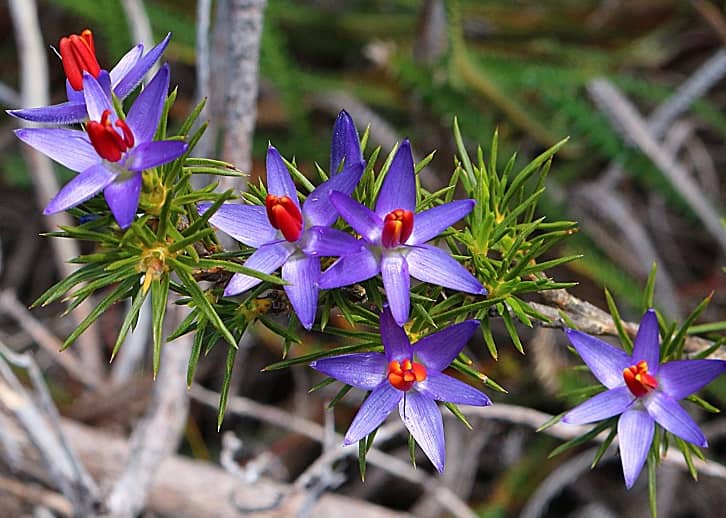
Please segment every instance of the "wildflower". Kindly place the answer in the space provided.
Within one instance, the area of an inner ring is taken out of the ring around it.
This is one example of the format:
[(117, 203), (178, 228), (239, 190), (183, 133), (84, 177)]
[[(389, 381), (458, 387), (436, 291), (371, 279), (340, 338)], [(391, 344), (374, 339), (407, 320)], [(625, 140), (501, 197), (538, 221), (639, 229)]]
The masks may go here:
[(425, 243), (468, 214), (474, 208), (475, 200), (460, 200), (440, 205), (415, 215), (416, 193), (413, 159), (408, 140), (404, 140), (394, 157), (377, 199), (374, 212), (351, 198), (347, 193), (333, 192), (330, 197), (333, 204), (340, 214), (362, 238), (365, 245), (357, 253), (342, 257), (320, 276), (319, 286), (324, 289), (337, 288), (363, 281), (381, 273), (391, 311), (397, 323), (402, 326), (408, 319), (410, 307), (410, 277), (426, 282), (474, 294), (486, 295), (487, 291), (477, 279), (460, 264), (441, 249)]
[(655, 312), (650, 308), (642, 318), (631, 355), (596, 338), (572, 329), (566, 329), (569, 340), (595, 376), (608, 390), (591, 398), (573, 409), (562, 418), (563, 422), (573, 424), (587, 424), (621, 414), (618, 423), (619, 445), (626, 487), (631, 488), (643, 467), (653, 439), (655, 423), (684, 440), (702, 447), (707, 447), (707, 441), (698, 426), (680, 405), (678, 401), (698, 391), (726, 370), (726, 362), (721, 360), (677, 360), (660, 364), (658, 324)]
[(60, 39), (59, 51), (63, 68), (67, 78), (66, 87), (68, 101), (55, 105), (27, 109), (9, 110), (9, 114), (15, 117), (34, 122), (58, 124), (70, 124), (83, 121), (88, 115), (83, 90), (83, 76), (87, 73), (96, 79), (110, 100), (112, 91), (117, 98), (123, 100), (140, 84), (144, 76), (159, 59), (169, 42), (171, 33), (144, 55), (144, 46), (140, 43), (131, 49), (109, 72), (101, 68), (97, 60), (92, 32), (87, 28), (79, 35), (71, 35)]
[[(330, 227), (338, 216), (327, 195), (333, 190), (352, 193), (360, 179), (365, 165), (362, 156), (356, 128), (350, 116), (343, 110), (336, 120), (331, 147), (331, 177), (309, 194), (301, 209), (294, 183), (277, 149), (269, 145), (267, 156), (267, 195), (264, 207), (238, 204), (223, 204), (210, 219), (211, 223), (240, 242), (257, 249), (243, 265), (264, 273), (271, 273), (282, 266), (282, 278), (289, 283), (284, 288), (295, 312), (306, 329), (310, 329), (314, 322), (318, 298), (317, 282), (320, 272), (320, 256), (339, 255), (358, 251), (361, 243), (350, 235)], [(257, 278), (238, 273), (231, 278), (224, 292), (224, 296), (232, 296), (247, 290), (262, 282)], [(211, 204), (199, 204), (200, 214), (207, 210)], [(342, 164), (342, 171), (335, 174)]]
[(469, 320), (449, 327), (421, 339), (412, 345), (402, 328), (395, 322), (389, 309), (385, 308), (380, 318), (381, 336), (385, 353), (373, 352), (347, 354), (318, 360), (311, 363), (311, 367), (333, 378), (357, 388), (372, 391), (359, 410), (345, 435), (344, 444), (348, 445), (360, 440), (381, 425), (396, 405), (406, 427), (437, 470), (443, 472), (445, 461), (445, 449), (442, 417), (435, 401), (439, 401), (477, 406), (491, 405), (489, 398), (480, 391), (461, 381), (442, 373), (463, 348), (480, 324), (477, 320)]
[(62, 128), (32, 128), (15, 130), (18, 138), (63, 165), (80, 174), (64, 186), (43, 211), (46, 215), (62, 211), (80, 204), (102, 191), (113, 215), (121, 228), (127, 228), (133, 220), (137, 209), (142, 182), (142, 171), (174, 160), (186, 152), (186, 144), (177, 140), (152, 141), (159, 122), (169, 85), (169, 65), (164, 65), (136, 99), (125, 120), (117, 117), (110, 100), (97, 80), (86, 72), (83, 77), (85, 99), (90, 120), (86, 125), (86, 131)]

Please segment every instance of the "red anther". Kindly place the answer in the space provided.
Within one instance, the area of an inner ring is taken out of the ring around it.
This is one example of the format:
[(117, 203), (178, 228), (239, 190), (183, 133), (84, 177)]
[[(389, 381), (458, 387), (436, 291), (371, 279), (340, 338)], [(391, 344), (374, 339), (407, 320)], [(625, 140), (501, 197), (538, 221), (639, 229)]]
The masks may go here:
[(382, 243), (385, 248), (390, 248), (398, 246), (406, 242), (413, 230), (414, 216), (413, 212), (403, 209), (396, 209), (385, 216), (382, 234)]
[(115, 124), (122, 131), (123, 136), (116, 131), (109, 120), (110, 114), (110, 110), (106, 109), (103, 113), (100, 122), (90, 121), (86, 124), (86, 130), (92, 145), (99, 155), (103, 158), (112, 162), (116, 162), (120, 160), (124, 152), (133, 146), (135, 142), (133, 134), (125, 121), (118, 119)]
[(641, 397), (658, 387), (658, 383), (655, 377), (648, 372), (648, 366), (646, 361), (642, 360), (636, 364), (624, 369), (623, 374), (624, 381), (633, 395), (637, 397)]
[(303, 221), (301, 213), (298, 207), (289, 196), (284, 196), (279, 197), (268, 193), (265, 201), (268, 218), (273, 227), (280, 230), (287, 241), (294, 242), (298, 240), (302, 231), (303, 225)]
[(413, 386), (415, 382), (419, 382), (424, 381), (427, 377), (427, 370), (422, 364), (414, 362), (409, 359), (406, 359), (401, 362), (395, 360), (390, 362), (388, 368), (387, 377), (391, 385), (395, 388), (402, 391), (407, 391)]
[(95, 47), (92, 33), (89, 29), (85, 29), (80, 35), (71, 35), (60, 39), (59, 47), (64, 71), (73, 89), (80, 92), (83, 88), (83, 73), (87, 72), (97, 79), (101, 70), (95, 54)]

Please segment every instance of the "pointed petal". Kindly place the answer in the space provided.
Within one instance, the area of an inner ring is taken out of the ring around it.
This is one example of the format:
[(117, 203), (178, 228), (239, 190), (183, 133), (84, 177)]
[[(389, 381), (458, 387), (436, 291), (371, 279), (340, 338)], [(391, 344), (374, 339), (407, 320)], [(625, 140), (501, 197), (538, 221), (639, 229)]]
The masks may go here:
[[(112, 86), (115, 89), (119, 82), (131, 71), (143, 54), (143, 44), (139, 43), (127, 52), (109, 72)], [(118, 92), (114, 93), (118, 96)]]
[(399, 147), (392, 161), (379, 193), (376, 205), (375, 212), (380, 218), (384, 218), (389, 212), (398, 209), (402, 209), (415, 212), (416, 202), (416, 186), (413, 159), (409, 141), (405, 139)]
[(346, 194), (338, 192), (332, 192), (329, 196), (330, 200), (341, 217), (359, 234), (369, 243), (379, 242), (384, 221), (369, 209), (356, 201)]
[(85, 98), (83, 92), (83, 90), (77, 91), (71, 86), (70, 81), (66, 78), (66, 92), (68, 100), (73, 103), (82, 103), (85, 110)]
[(411, 245), (422, 244), (432, 239), (449, 227), (471, 212), (475, 204), (475, 200), (459, 200), (437, 206), (415, 215), (413, 232), (406, 242)]
[(337, 380), (357, 388), (365, 390), (372, 390), (382, 383), (386, 378), (387, 367), (388, 363), (384, 355), (376, 352), (349, 354), (317, 360), (310, 363), (311, 367)]
[(399, 402), (399, 413), (406, 427), (437, 470), (443, 473), (445, 462), (445, 447), (442, 417), (437, 405), (433, 400), (424, 395), (412, 390), (406, 393), (406, 397)]
[(114, 93), (121, 99), (127, 97), (141, 82), (144, 76), (160, 58), (170, 40), (171, 33), (168, 33), (166, 37), (139, 60), (136, 63), (123, 77), (119, 78), (114, 87)]
[(577, 406), (571, 410), (562, 418), (562, 422), (570, 424), (586, 424), (598, 421), (623, 413), (632, 405), (636, 398), (630, 392), (626, 386), (620, 386), (596, 395)]
[(268, 193), (278, 196), (287, 196), (299, 207), (299, 203), (296, 189), (291, 176), (278, 150), (274, 146), (269, 145), (266, 159), (267, 181), (267, 187)]
[(301, 242), (301, 248), (305, 254), (315, 256), (345, 256), (360, 252), (364, 245), (362, 241), (357, 239), (351, 235), (334, 228), (321, 226), (315, 226), (304, 231)]
[(164, 64), (142, 91), (134, 102), (128, 113), (126, 121), (133, 133), (137, 144), (151, 141), (159, 123), (169, 86), (169, 68), (168, 64)]
[(601, 340), (576, 330), (565, 329), (570, 342), (598, 380), (608, 388), (612, 388), (624, 385), (623, 370), (633, 364), (632, 358), (626, 354), (623, 350), (616, 348)]
[(124, 159), (124, 163), (127, 169), (135, 172), (165, 164), (178, 158), (187, 150), (187, 144), (181, 141), (175, 140), (165, 140), (161, 141), (152, 141), (139, 144), (129, 151)]
[(642, 317), (637, 334), (634, 341), (634, 346), (632, 356), (633, 364), (645, 359), (648, 366), (648, 371), (655, 376), (659, 371), (660, 360), (659, 331), (657, 318), (654, 309), (649, 309)]
[(100, 164), (96, 164), (82, 172), (65, 185), (50, 202), (43, 212), (46, 215), (56, 213), (78, 205), (91, 198), (101, 191), (115, 179), (115, 175)]
[(49, 157), (53, 160), (74, 171), (80, 172), (100, 163), (101, 159), (89, 141), (87, 136), (83, 131), (61, 128), (28, 128), (15, 130), (16, 136), (22, 141)]
[[(243, 265), (262, 273), (269, 274), (273, 272), (283, 264), (294, 251), (294, 248), (287, 246), (287, 243), (281, 243), (279, 242), (262, 246), (255, 251), (247, 260)], [(224, 292), (224, 296), (232, 296), (243, 292), (257, 285), (262, 281), (257, 278), (238, 273), (236, 273), (230, 280)]]
[(322, 273), (318, 282), (320, 289), (330, 289), (342, 287), (364, 281), (378, 274), (380, 270), (377, 259), (367, 248), (363, 248), (360, 252), (343, 257), (337, 260), (329, 269)]
[[(344, 109), (339, 114), (334, 124), (331, 145), (330, 166), (329, 173), (331, 176), (335, 174), (344, 158), (346, 167), (350, 165), (363, 162), (358, 133), (353, 120)], [(340, 189), (335, 189), (344, 192)]]
[(472, 294), (486, 295), (487, 291), (477, 279), (464, 267), (446, 252), (432, 245), (418, 245), (414, 247), (406, 247), (406, 258), (411, 276), (421, 281)]
[(410, 277), (407, 262), (402, 255), (395, 253), (390, 253), (382, 258), (381, 267), (381, 271), (383, 283), (391, 311), (395, 321), (401, 326), (405, 324), (408, 320), (410, 309)]
[(654, 420), (642, 409), (631, 409), (624, 412), (618, 421), (618, 429), (619, 445), (626, 488), (630, 489), (634, 484), (643, 467), (652, 442), (654, 431)]
[[(276, 239), (278, 235), (278, 231), (270, 225), (265, 208), (261, 206), (228, 203), (221, 206), (210, 218), (210, 223), (235, 239), (253, 248), (258, 248)], [(200, 215), (210, 208), (211, 203), (200, 203), (197, 208)]]
[(318, 290), (317, 281), (320, 275), (320, 263), (319, 258), (298, 253), (289, 258), (282, 266), (282, 278), (290, 284), (283, 287), (303, 327), (310, 330), (315, 320), (318, 298)]
[(395, 361), (401, 361), (405, 359), (412, 359), (413, 351), (408, 338), (403, 329), (395, 322), (389, 307), (384, 306), (384, 310), (380, 316), (380, 332), (386, 358), (388, 362)]
[(672, 361), (661, 365), (657, 378), (659, 385), (658, 389), (677, 401), (686, 397), (698, 391), (720, 375), (726, 372), (726, 360), (684, 360)]
[(648, 412), (653, 419), (666, 430), (687, 441), (702, 447), (708, 447), (707, 442), (705, 437), (699, 427), (684, 409), (679, 405), (677, 401), (657, 390), (644, 399), (643, 397), (643, 402)]
[(134, 220), (138, 207), (140, 193), (142, 185), (142, 177), (141, 173), (137, 173), (128, 178), (120, 181), (118, 180), (112, 183), (105, 188), (104, 193), (105, 198), (117, 222), (122, 229), (127, 228)]
[(428, 398), (439, 401), (476, 406), (487, 406), (492, 403), (487, 396), (480, 391), (469, 385), (459, 380), (436, 371), (428, 371), (426, 379), (415, 384), (416, 390)]
[(115, 120), (115, 111), (113, 107), (108, 93), (94, 77), (86, 72), (83, 73), (83, 91), (88, 115), (90, 120), (95, 121), (100, 121), (104, 110), (110, 110), (113, 119)]
[(418, 340), (413, 346), (415, 356), (424, 364), (429, 371), (441, 371), (449, 366), (453, 360), (469, 341), (479, 325), (479, 321), (475, 320), (468, 320), (443, 329)]
[(374, 389), (363, 403), (346, 433), (344, 440), (344, 444), (348, 445), (358, 441), (376, 429), (387, 417), (403, 397), (404, 393), (396, 389), (386, 382), (384, 382)]
[(308, 223), (308, 225), (329, 226), (338, 218), (338, 212), (331, 202), (329, 195), (335, 191), (350, 195), (354, 190), (360, 180), (363, 170), (363, 163), (359, 162), (350, 166), (346, 166), (342, 172), (334, 176), (316, 188), (305, 200), (302, 211), (304, 218)]
[(85, 119), (87, 115), (85, 103), (67, 102), (59, 104), (35, 108), (12, 110), (8, 110), (7, 113), (12, 116), (24, 120), (41, 123), (49, 123), (62, 125), (76, 123)]

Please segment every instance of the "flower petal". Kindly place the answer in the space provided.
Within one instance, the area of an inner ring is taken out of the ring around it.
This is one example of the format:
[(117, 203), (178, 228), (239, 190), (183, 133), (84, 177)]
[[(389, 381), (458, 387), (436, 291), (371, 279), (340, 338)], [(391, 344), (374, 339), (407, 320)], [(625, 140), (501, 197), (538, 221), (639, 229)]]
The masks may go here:
[(386, 375), (388, 362), (383, 354), (376, 352), (368, 352), (364, 353), (348, 354), (317, 360), (310, 363), (311, 367), (337, 380), (357, 388), (365, 390), (373, 390), (386, 379)]
[(278, 196), (287, 196), (299, 207), (299, 203), (296, 189), (291, 176), (278, 150), (274, 146), (269, 145), (266, 159), (267, 181), (267, 189), (268, 193)]
[[(353, 120), (344, 109), (339, 114), (334, 124), (331, 143), (330, 164), (329, 174), (332, 176), (338, 171), (340, 165), (344, 158), (346, 168), (351, 165), (363, 162), (358, 133)], [(350, 194), (351, 191), (345, 193)], [(340, 189), (335, 189), (344, 192)]]
[(618, 421), (618, 429), (619, 445), (626, 488), (630, 489), (634, 484), (643, 467), (652, 442), (654, 431), (654, 420), (643, 410), (634, 408), (624, 412)]
[(413, 231), (406, 243), (411, 245), (422, 244), (432, 239), (437, 236), (447, 228), (471, 212), (475, 204), (474, 200), (469, 199), (465, 200), (458, 200), (431, 208), (415, 215)]
[(586, 424), (602, 420), (624, 412), (632, 405), (636, 398), (631, 393), (627, 387), (624, 385), (606, 391), (596, 395), (577, 406), (562, 417), (562, 422), (575, 425), (582, 424)]
[(337, 260), (329, 269), (322, 273), (318, 282), (320, 289), (331, 289), (351, 285), (368, 279), (378, 274), (380, 270), (378, 262), (376, 258), (368, 248), (363, 248), (360, 252), (343, 257)]
[(634, 346), (632, 356), (633, 364), (645, 359), (648, 366), (648, 370), (651, 374), (656, 375), (659, 369), (660, 361), (659, 329), (656, 314), (653, 309), (649, 309), (642, 317), (637, 334), (634, 341)]
[(406, 427), (437, 470), (443, 473), (445, 462), (445, 447), (442, 417), (437, 404), (431, 399), (426, 396), (415, 391), (408, 391), (399, 403), (399, 413)]
[(88, 73), (84, 71), (83, 78), (83, 90), (88, 116), (90, 120), (99, 122), (104, 111), (107, 110), (111, 111), (113, 121), (116, 117), (116, 113), (111, 102), (110, 95), (101, 85), (98, 80)]
[(375, 243), (380, 240), (383, 224), (383, 220), (377, 216), (374, 212), (356, 201), (346, 194), (338, 192), (332, 192), (329, 196), (330, 200), (337, 211), (344, 220), (359, 234), (369, 243)]
[(491, 402), (485, 394), (464, 382), (436, 371), (428, 371), (426, 379), (415, 384), (416, 390), (425, 396), (432, 399), (439, 401), (476, 406), (486, 406), (491, 405)]
[(74, 171), (79, 172), (84, 171), (90, 167), (100, 163), (101, 159), (91, 144), (86, 134), (82, 131), (62, 128), (26, 128), (15, 130), (16, 136), (22, 141), (49, 157), (53, 160)]
[(415, 212), (416, 202), (416, 186), (413, 159), (409, 141), (405, 139), (401, 144), (395, 154), (380, 190), (376, 204), (375, 212), (380, 218), (384, 218), (388, 213), (397, 209), (402, 209)]
[(165, 164), (178, 158), (187, 150), (187, 144), (181, 141), (175, 140), (164, 140), (162, 141), (152, 141), (139, 144), (127, 153), (124, 163), (127, 169), (135, 172)]
[(643, 400), (644, 405), (652, 418), (665, 429), (684, 440), (702, 447), (708, 447), (707, 442), (705, 437), (696, 423), (682, 407), (678, 403), (678, 402), (660, 391), (656, 390)]
[(472, 294), (486, 295), (487, 291), (475, 277), (457, 261), (451, 257), (448, 253), (433, 245), (418, 245), (414, 247), (406, 247), (406, 258), (411, 276), (421, 281)]
[(348, 445), (358, 441), (369, 434), (381, 424), (387, 417), (393, 409), (403, 398), (404, 392), (397, 390), (388, 383), (384, 382), (374, 389), (363, 403), (346, 433), (344, 440), (344, 444)]
[(138, 43), (127, 52), (109, 72), (112, 86), (114, 88), (114, 92), (118, 97), (118, 92), (115, 91), (115, 88), (122, 79), (131, 71), (143, 54), (143, 43)]
[(56, 213), (78, 205), (91, 198), (101, 191), (115, 179), (116, 175), (109, 171), (102, 164), (97, 164), (87, 169), (78, 175), (65, 185), (50, 202), (43, 212), (46, 215)]
[(65, 102), (59, 104), (41, 107), (13, 110), (8, 110), (7, 113), (12, 116), (24, 120), (41, 123), (49, 123), (62, 125), (76, 123), (81, 121), (87, 117), (85, 102)]
[(342, 172), (333, 176), (328, 180), (316, 188), (306, 199), (303, 205), (302, 213), (308, 225), (329, 226), (337, 219), (338, 213), (331, 201), (329, 195), (335, 191), (350, 195), (355, 189), (360, 180), (364, 166), (363, 162), (358, 162), (344, 168)]
[[(210, 223), (235, 239), (251, 247), (258, 248), (274, 240), (278, 235), (278, 231), (270, 225), (265, 208), (261, 206), (228, 203), (221, 206), (209, 219)], [(199, 215), (203, 214), (213, 204), (209, 203), (200, 203), (198, 207)]]
[(121, 180), (117, 180), (107, 186), (104, 191), (104, 196), (117, 222), (122, 229), (126, 228), (132, 223), (138, 208), (139, 198), (142, 185), (142, 177), (141, 173), (135, 173), (129, 178)]
[(698, 391), (726, 371), (726, 360), (705, 359), (703, 360), (684, 360), (672, 361), (661, 365), (657, 379), (659, 383), (658, 389), (677, 401), (686, 397)]
[(624, 385), (623, 370), (633, 364), (632, 358), (623, 351), (601, 340), (576, 330), (567, 328), (565, 331), (571, 343), (597, 379), (608, 388), (612, 388)]
[(134, 136), (137, 145), (146, 142), (151, 141), (158, 126), (169, 86), (169, 68), (168, 64), (164, 64), (159, 70), (154, 77), (144, 88), (134, 102), (129, 111), (127, 116), (126, 121)]
[(380, 332), (386, 359), (389, 362), (394, 361), (401, 361), (405, 359), (412, 359), (413, 351), (408, 338), (404, 330), (394, 320), (390, 308), (384, 305), (384, 309), (380, 316)]
[(315, 319), (318, 299), (318, 291), (317, 281), (320, 275), (320, 263), (319, 258), (297, 253), (288, 259), (282, 266), (282, 278), (290, 284), (283, 287), (303, 327), (310, 331)]
[(301, 248), (305, 254), (315, 256), (344, 256), (360, 252), (364, 246), (362, 242), (351, 235), (334, 228), (323, 226), (315, 226), (304, 231), (301, 242)]
[[(243, 265), (262, 273), (269, 274), (273, 272), (283, 264), (294, 251), (294, 248), (287, 246), (287, 243), (279, 242), (262, 246), (255, 251), (247, 260)], [(257, 285), (262, 281), (254, 277), (239, 273), (235, 273), (224, 290), (224, 296), (232, 296), (243, 292)]]
[(401, 326), (405, 324), (408, 320), (410, 308), (410, 278), (407, 261), (403, 256), (397, 253), (389, 253), (382, 258), (381, 265), (381, 272), (384, 287), (393, 318)]
[(159, 59), (169, 42), (172, 33), (168, 33), (164, 39), (141, 58), (136, 63), (128, 72), (115, 83), (114, 92), (121, 100), (127, 97), (141, 82), (144, 76), (153, 66)]
[(441, 371), (449, 366), (453, 360), (469, 341), (479, 325), (479, 321), (475, 320), (469, 320), (448, 327), (420, 339), (413, 346), (414, 354), (426, 367), (430, 371)]

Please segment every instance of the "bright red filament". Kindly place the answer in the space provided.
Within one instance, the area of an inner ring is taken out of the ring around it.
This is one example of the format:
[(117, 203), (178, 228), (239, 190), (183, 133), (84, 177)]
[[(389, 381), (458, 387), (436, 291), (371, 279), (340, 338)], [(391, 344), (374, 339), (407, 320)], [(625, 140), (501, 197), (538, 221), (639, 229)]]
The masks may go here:
[(265, 202), (269, 221), (273, 227), (280, 230), (287, 241), (294, 242), (298, 240), (302, 231), (303, 225), (303, 221), (301, 213), (298, 207), (289, 196), (276, 196), (268, 193)]
[(642, 360), (636, 364), (624, 369), (623, 374), (624, 381), (633, 395), (637, 397), (641, 397), (658, 387), (658, 383), (655, 377), (648, 372), (648, 366), (646, 361)]
[(385, 216), (382, 234), (382, 243), (384, 247), (389, 248), (395, 247), (405, 243), (412, 233), (413, 228), (414, 216), (413, 212), (403, 209), (396, 209)]
[(74, 34), (60, 39), (59, 47), (64, 71), (73, 89), (80, 92), (83, 88), (83, 73), (87, 72), (95, 78), (98, 78), (101, 70), (95, 54), (95, 49), (92, 32), (87, 28), (79, 35)]
[(412, 387), (414, 383), (424, 381), (427, 377), (427, 372), (425, 367), (421, 364), (406, 359), (401, 362), (394, 360), (389, 363), (387, 377), (391, 385), (397, 389), (403, 391), (407, 391)]
[(101, 157), (112, 162), (118, 162), (126, 150), (134, 146), (135, 141), (133, 134), (125, 121), (119, 119), (115, 122), (115, 126), (121, 130), (122, 134), (119, 134), (112, 124), (109, 118), (111, 112), (108, 109), (103, 112), (100, 122), (90, 121), (86, 124), (87, 133), (94, 148)]

